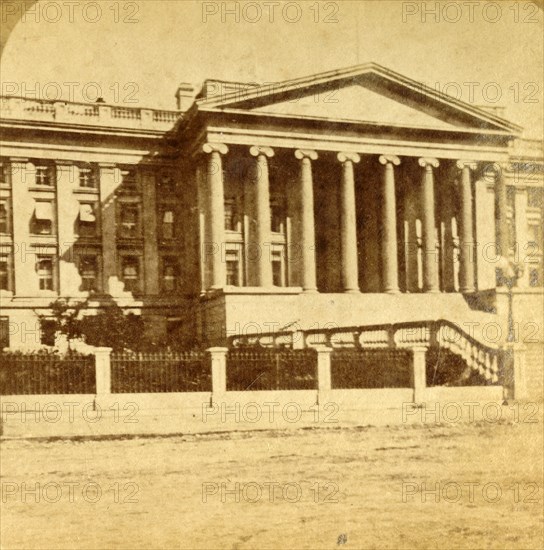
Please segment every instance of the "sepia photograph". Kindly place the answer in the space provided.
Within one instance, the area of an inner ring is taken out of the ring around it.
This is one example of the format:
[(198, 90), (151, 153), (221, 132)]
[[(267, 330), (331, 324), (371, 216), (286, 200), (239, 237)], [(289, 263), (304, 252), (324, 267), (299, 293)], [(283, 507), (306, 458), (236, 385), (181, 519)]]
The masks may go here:
[(543, 550), (544, 533), (544, 1), (262, 0), (0, 0), (0, 550)]

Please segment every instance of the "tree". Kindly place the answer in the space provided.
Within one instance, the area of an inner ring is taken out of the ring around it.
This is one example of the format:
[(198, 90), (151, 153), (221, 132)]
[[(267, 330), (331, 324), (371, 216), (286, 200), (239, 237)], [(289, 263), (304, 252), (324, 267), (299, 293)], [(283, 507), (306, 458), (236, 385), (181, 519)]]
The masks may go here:
[(103, 307), (94, 315), (83, 315), (83, 311), (88, 308), (88, 301), (70, 301), (60, 297), (49, 305), (51, 315), (39, 315), (41, 331), (51, 330), (66, 337), (69, 350), (71, 341), (81, 338), (88, 345), (99, 347), (111, 347), (115, 351), (121, 351), (127, 349), (137, 351), (145, 349), (148, 343), (145, 337), (145, 324), (141, 317), (132, 313), (125, 315), (120, 307), (113, 302)]
[(70, 342), (81, 337), (81, 320), (80, 316), (81, 312), (86, 306), (86, 301), (80, 301), (72, 302), (62, 298), (60, 298), (49, 304), (51, 315), (39, 315), (40, 330), (43, 332), (50, 330), (65, 336), (70, 350)]
[(109, 347), (116, 351), (121, 351), (127, 349), (136, 351), (145, 348), (146, 343), (145, 334), (145, 326), (141, 316), (130, 313), (125, 315), (120, 307), (115, 304), (104, 307), (95, 315), (85, 316), (81, 322), (81, 332), (87, 344), (98, 347)]

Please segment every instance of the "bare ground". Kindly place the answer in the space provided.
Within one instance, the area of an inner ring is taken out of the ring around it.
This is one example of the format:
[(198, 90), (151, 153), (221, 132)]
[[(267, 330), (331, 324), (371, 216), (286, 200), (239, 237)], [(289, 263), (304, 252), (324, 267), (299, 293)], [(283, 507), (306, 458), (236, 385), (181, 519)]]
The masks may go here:
[(2, 487), (1, 540), (3, 549), (257, 549), (386, 548), (543, 549), (543, 424), (539, 423), (426, 425), (346, 429), (320, 429), (277, 432), (271, 431), (150, 438), (82, 440), (3, 440), (0, 456)]

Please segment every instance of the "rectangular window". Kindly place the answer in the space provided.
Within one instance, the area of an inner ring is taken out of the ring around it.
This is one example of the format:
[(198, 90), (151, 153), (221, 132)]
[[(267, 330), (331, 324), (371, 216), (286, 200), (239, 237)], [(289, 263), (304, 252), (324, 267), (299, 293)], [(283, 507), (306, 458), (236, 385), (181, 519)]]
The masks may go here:
[(240, 286), (240, 267), (239, 256), (237, 252), (227, 252), (226, 257), (226, 284), (230, 286)]
[(4, 290), (8, 291), (10, 289), (9, 264), (7, 256), (0, 256), (0, 290)]
[(96, 174), (92, 167), (79, 167), (79, 187), (87, 189), (93, 189), (97, 188), (97, 181)]
[(39, 256), (37, 264), (37, 271), (39, 282), (39, 290), (54, 290), (53, 267), (53, 261), (52, 257), (48, 256)]
[(140, 265), (139, 258), (134, 256), (127, 256), (122, 259), (122, 279), (124, 283), (124, 290), (128, 292), (138, 292), (140, 289)]
[(31, 231), (32, 234), (41, 235), (51, 235), (53, 232), (53, 202), (42, 202), (36, 202)]
[[(516, 221), (515, 204), (515, 194), (516, 192), (514, 187), (508, 186), (506, 190), (506, 195), (507, 199), (506, 204), (507, 205), (506, 212), (506, 221), (508, 236), (509, 247), (513, 247), (516, 240), (515, 219)], [(513, 250), (509, 250), (510, 255)]]
[(173, 193), (175, 190), (175, 184), (174, 180), (172, 176), (168, 174), (162, 174), (159, 180), (159, 188), (161, 192), (169, 193)]
[(543, 251), (539, 250), (540, 246), (543, 241), (543, 229), (540, 223), (536, 224), (532, 223), (528, 225), (528, 244), (536, 250), (541, 252)]
[(174, 212), (171, 210), (165, 210), (162, 215), (162, 239), (174, 239)]
[(79, 271), (82, 281), (81, 290), (89, 292), (96, 291), (98, 290), (98, 258), (95, 256), (84, 256), (80, 258)]
[(270, 211), (271, 209), (271, 228), (272, 232), (276, 233), (285, 234), (286, 218), (286, 211), (284, 203), (279, 198), (275, 198), (271, 200)]
[(224, 204), (225, 214), (225, 230), (229, 231), (240, 232), (241, 230), (241, 218), (238, 207), (237, 201), (234, 199), (227, 199)]
[(277, 287), (285, 287), (285, 265), (283, 259), (283, 251), (272, 251), (272, 265), (273, 285)]
[(540, 287), (544, 285), (544, 235), (543, 231), (544, 211), (544, 190), (541, 188), (527, 187), (527, 223), (528, 239), (526, 255), (526, 262), (528, 262), (528, 281), (530, 287)]
[(122, 186), (131, 188), (137, 186), (137, 182), (136, 171), (134, 168), (126, 168), (121, 170), (121, 182)]
[(544, 189), (535, 187), (528, 187), (527, 191), (528, 197), (528, 207), (531, 208), (541, 209), (544, 208)]
[(7, 201), (0, 201), (0, 233), (5, 234), (9, 233), (9, 218)]
[(162, 277), (163, 291), (167, 293), (171, 293), (176, 291), (177, 287), (178, 271), (178, 266), (176, 258), (163, 258), (163, 272)]
[(125, 204), (121, 206), (120, 220), (121, 224), (121, 236), (124, 238), (136, 238), (139, 234), (139, 207), (136, 205), (131, 205)]
[(42, 320), (40, 324), (41, 332), (40, 338), (41, 344), (48, 346), (55, 346), (56, 326), (56, 322), (51, 319)]
[(5, 163), (1, 162), (0, 163), (0, 185), (7, 185), (7, 167)]
[(9, 317), (0, 317), (0, 350), (5, 348), (9, 348), (10, 343), (9, 324)]
[(80, 204), (78, 224), (78, 232), (79, 236), (88, 237), (95, 236), (97, 231), (96, 230), (96, 224), (95, 205), (91, 203), (84, 203)]
[(35, 184), (38, 186), (46, 186), (48, 187), (52, 186), (52, 176), (51, 172), (52, 172), (51, 168), (47, 166), (35, 166)]

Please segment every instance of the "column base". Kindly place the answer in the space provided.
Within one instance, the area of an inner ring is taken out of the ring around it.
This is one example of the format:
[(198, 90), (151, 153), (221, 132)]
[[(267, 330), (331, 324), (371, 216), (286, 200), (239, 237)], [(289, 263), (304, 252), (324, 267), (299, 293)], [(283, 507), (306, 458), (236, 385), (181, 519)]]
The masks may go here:
[(343, 290), (343, 293), (346, 294), (361, 294), (361, 293), (360, 289), (356, 288), (358, 289), (347, 289)]
[(212, 285), (205, 290), (204, 294), (211, 293), (209, 292), (213, 293), (220, 292), (224, 290), (224, 286), (222, 285), (218, 285), (216, 286)]
[(475, 286), (471, 288), (460, 288), (459, 291), (460, 293), (465, 294), (472, 294), (476, 292)]
[(426, 294), (439, 294), (442, 292), (438, 289), (425, 289), (422, 291)]
[(383, 293), (387, 294), (398, 295), (396, 294), (401, 294), (401, 292), (399, 288), (387, 288), (383, 290)]

